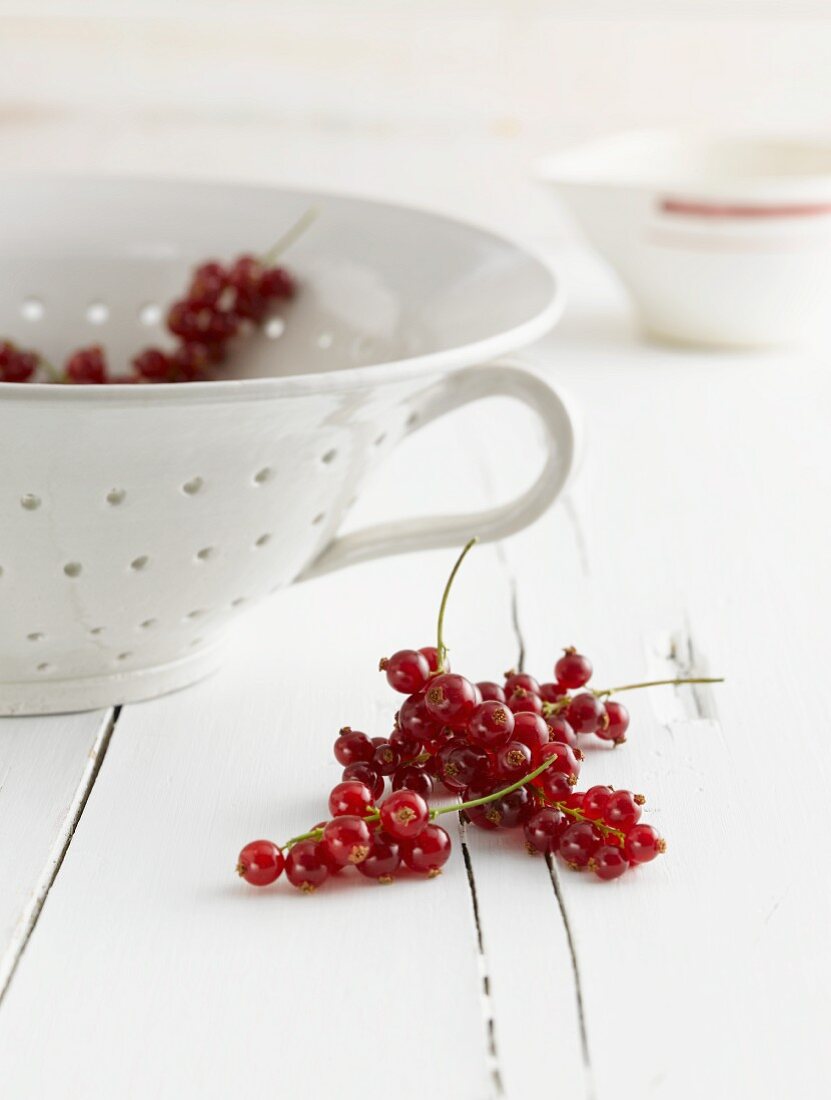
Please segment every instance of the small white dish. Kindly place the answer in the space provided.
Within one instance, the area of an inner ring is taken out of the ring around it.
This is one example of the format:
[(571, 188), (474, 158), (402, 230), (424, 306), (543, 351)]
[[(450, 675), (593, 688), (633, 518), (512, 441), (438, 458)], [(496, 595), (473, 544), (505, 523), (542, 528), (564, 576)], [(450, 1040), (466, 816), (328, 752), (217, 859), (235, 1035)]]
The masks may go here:
[(699, 137), (668, 131), (632, 131), (547, 157), (539, 164), (539, 176), (567, 205), (589, 240), (613, 266), (632, 295), (648, 334), (685, 343), (732, 347), (760, 347), (795, 342), (828, 325), (831, 317), (831, 144), (803, 140), (742, 137)]
[[(445, 217), (360, 199), (259, 187), (149, 181), (30, 179), (0, 181), (0, 334), (59, 361), (76, 346), (105, 343), (116, 373), (140, 347), (164, 340), (161, 306), (181, 294), (194, 263), (264, 249), (312, 205), (320, 218), (285, 259), (302, 288), (281, 325), (268, 326), (234, 353), (239, 378), (194, 384), (78, 386), (0, 383), (0, 714), (84, 709), (145, 698), (189, 684), (217, 666), (227, 624), (240, 612), (290, 582), (386, 554), (503, 537), (529, 524), (551, 503), (564, 485), (573, 461), (573, 424), (559, 396), (537, 376), (508, 363), (482, 365), (537, 338), (553, 325), (562, 307), (558, 285), (548, 266), (510, 242)], [(480, 513), (394, 521), (339, 537), (337, 532), (368, 471), (407, 435), (461, 405), (498, 393), (529, 403), (541, 420), (549, 454), (537, 481), (508, 504)]]

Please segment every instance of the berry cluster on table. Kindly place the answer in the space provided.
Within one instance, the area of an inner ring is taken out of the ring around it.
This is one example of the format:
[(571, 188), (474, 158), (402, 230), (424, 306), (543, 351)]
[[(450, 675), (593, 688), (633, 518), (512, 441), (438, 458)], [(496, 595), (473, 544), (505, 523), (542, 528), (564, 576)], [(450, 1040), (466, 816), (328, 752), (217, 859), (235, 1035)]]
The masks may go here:
[[(626, 706), (610, 698), (613, 693), (659, 684), (714, 683), (712, 678), (676, 679), (598, 690), (588, 687), (593, 671), (591, 660), (569, 646), (555, 663), (552, 679), (541, 683), (526, 672), (509, 671), (500, 681), (476, 681), (451, 671), (442, 638), (444, 610), (455, 573), (475, 540), (470, 541), (453, 568), (441, 603), (437, 646), (400, 650), (379, 663), (391, 688), (404, 695), (388, 737), (374, 737), (345, 726), (334, 741), (334, 754), (344, 773), (328, 798), (329, 818), (281, 845), (268, 840), (255, 840), (241, 849), (236, 872), (251, 885), (267, 886), (284, 874), (292, 886), (308, 893), (351, 866), (364, 877), (386, 885), (402, 870), (434, 878), (451, 855), (452, 839), (436, 819), (447, 813), (462, 814), (465, 822), (484, 830), (512, 829), (521, 832), (527, 852), (558, 858), (572, 870), (589, 872), (602, 881), (612, 880), (666, 851), (666, 843), (653, 826), (640, 820), (645, 796), (604, 784), (576, 790), (584, 755), (579, 741), (594, 737), (616, 746), (625, 742), (630, 720)], [(429, 801), (440, 790), (461, 800), (434, 808)]]

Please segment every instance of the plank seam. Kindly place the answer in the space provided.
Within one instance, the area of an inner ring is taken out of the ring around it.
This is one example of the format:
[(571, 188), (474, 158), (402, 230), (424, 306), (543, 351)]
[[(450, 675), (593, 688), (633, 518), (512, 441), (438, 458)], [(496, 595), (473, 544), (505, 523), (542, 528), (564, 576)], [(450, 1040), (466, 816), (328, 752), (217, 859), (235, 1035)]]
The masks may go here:
[(561, 889), (558, 874), (555, 868), (553, 857), (546, 853), (545, 859), (564, 928), (573, 972), (575, 996), (583, 1063), (586, 1071), (586, 1092), (587, 1100), (592, 1100), (594, 1093), (592, 1081), (592, 1069), (580, 970), (570, 921)]
[(116, 706), (103, 723), (89, 754), (89, 760), (80, 780), (64, 824), (46, 861), (43, 874), (35, 886), (29, 903), (22, 913), (15, 932), (5, 953), (0, 961), (0, 1006), (16, 972), (19, 962), (34, 931), (46, 900), (60, 870), (105, 758), (121, 709)]
[(462, 853), (466, 871), (476, 932), (478, 956), (482, 985), (482, 1008), (485, 1030), (490, 1073), (496, 1097), (504, 1096), (504, 1088), (500, 1069), (495, 1020), (490, 985), (490, 976), (480, 916), (479, 904), (472, 860), (466, 838), (466, 824), (462, 814), (459, 814), (460, 838)]

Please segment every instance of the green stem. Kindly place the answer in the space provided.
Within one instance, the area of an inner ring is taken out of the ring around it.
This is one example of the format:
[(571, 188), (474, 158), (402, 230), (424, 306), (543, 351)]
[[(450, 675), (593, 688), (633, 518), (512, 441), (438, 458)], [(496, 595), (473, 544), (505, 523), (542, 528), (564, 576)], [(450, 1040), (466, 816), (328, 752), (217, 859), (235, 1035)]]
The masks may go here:
[(497, 800), (529, 783), (550, 766), (557, 759), (557, 755), (553, 755), (532, 771), (507, 787), (491, 793), (480, 798), (432, 810), (430, 814), (431, 820), (440, 815), (453, 812), (457, 812), (487, 804)]
[(449, 595), (457, 573), (464, 559), (468, 553), (477, 542), (477, 538), (473, 537), (466, 544), (456, 561), (447, 580), (440, 605), (437, 628), (437, 663), (438, 673), (444, 673), (447, 650), (444, 644), (443, 633), (444, 617)]
[(674, 686), (688, 684), (706, 684), (723, 683), (725, 678), (702, 678), (681, 678), (649, 681), (622, 685), (599, 691), (593, 691), (594, 695), (599, 698), (626, 691), (650, 687), (670, 685)]
[(302, 236), (318, 217), (319, 211), (311, 206), (285, 234), (275, 242), (272, 246), (261, 258), (261, 263), (265, 266), (272, 266), (276, 259), (281, 255)]
[[(311, 839), (311, 840), (320, 841), (323, 835), (323, 827), (319, 827), (293, 837), (288, 840), (278, 847), (285, 850), (291, 847), (298, 842)], [(374, 810), (363, 819), (368, 823), (372, 823), (380, 819), (380, 814), (378, 810)]]

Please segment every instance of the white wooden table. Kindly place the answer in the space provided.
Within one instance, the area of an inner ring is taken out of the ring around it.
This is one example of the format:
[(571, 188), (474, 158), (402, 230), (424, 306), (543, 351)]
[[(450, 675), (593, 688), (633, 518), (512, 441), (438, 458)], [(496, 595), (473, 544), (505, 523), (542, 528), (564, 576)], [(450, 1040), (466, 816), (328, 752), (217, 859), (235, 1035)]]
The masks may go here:
[[(560, 646), (574, 642), (595, 658), (598, 685), (694, 671), (727, 676), (724, 686), (700, 691), (657, 689), (630, 696), (633, 725), (625, 747), (587, 751), (584, 779), (641, 789), (670, 850), (655, 863), (608, 886), (524, 855), (518, 835), (452, 830), (456, 851), (442, 878), (380, 888), (356, 877), (306, 898), (285, 886), (254, 892), (232, 874), (240, 844), (260, 835), (282, 838), (320, 818), (338, 770), (329, 747), (340, 725), (388, 733), (395, 700), (376, 670), (378, 657), (400, 646), (431, 642), (437, 597), (453, 555), (442, 552), (375, 563), (282, 592), (243, 622), (223, 673), (188, 691), (114, 712), (0, 721), (0, 1093), (7, 1100), (282, 1096), (294, 1100), (524, 1097), (819, 1097), (831, 1068), (827, 1031), (831, 977), (826, 814), (831, 765), (827, 695), (831, 375), (824, 351), (708, 356), (642, 344), (609, 277), (576, 246), (559, 254), (573, 292), (565, 321), (537, 351), (552, 381), (569, 388), (586, 418), (586, 454), (566, 499), (524, 535), (470, 555), (448, 614), (454, 665), (482, 679), (517, 663), (546, 676)], [(539, 454), (524, 414), (494, 401), (426, 430), (381, 469), (354, 513), (355, 525), (394, 512), (495, 502), (531, 476)], [(498, 425), (515, 432), (515, 446), (494, 445)]]

